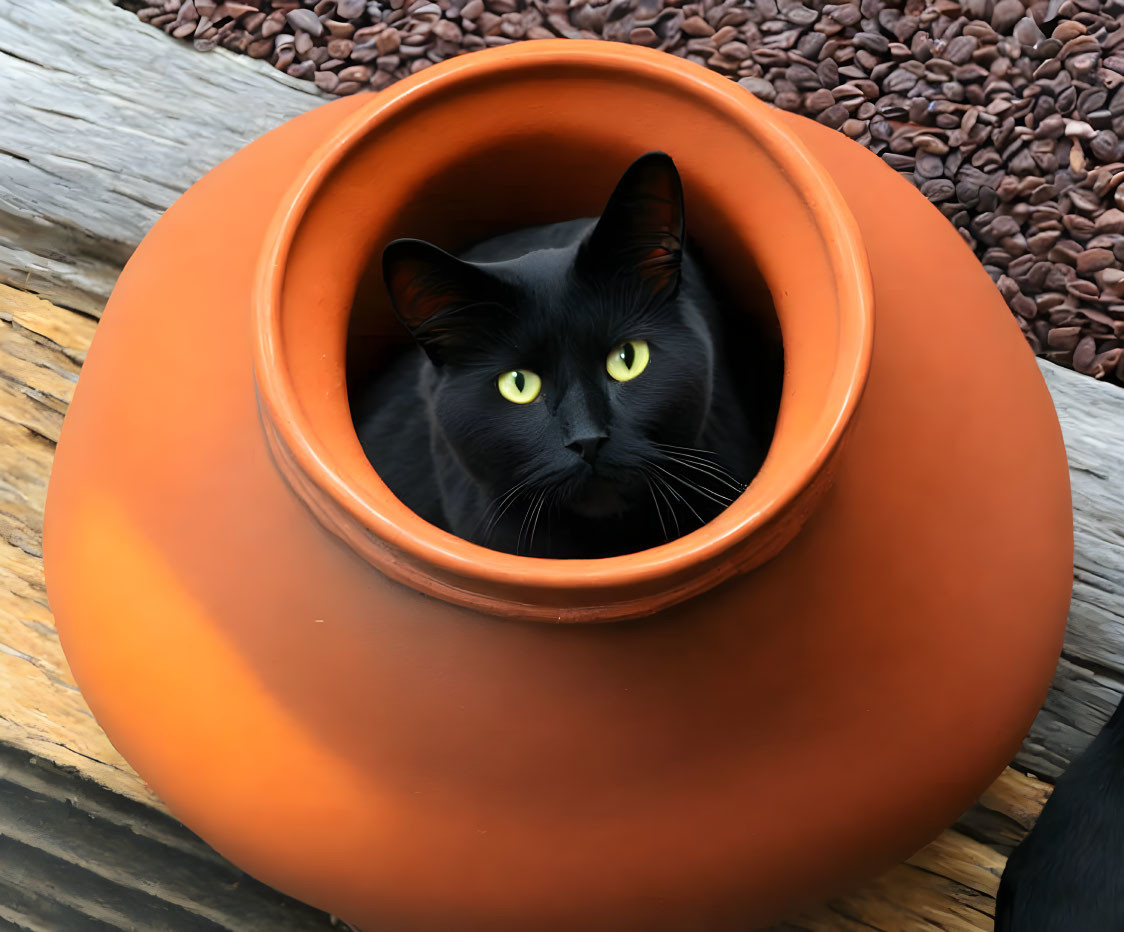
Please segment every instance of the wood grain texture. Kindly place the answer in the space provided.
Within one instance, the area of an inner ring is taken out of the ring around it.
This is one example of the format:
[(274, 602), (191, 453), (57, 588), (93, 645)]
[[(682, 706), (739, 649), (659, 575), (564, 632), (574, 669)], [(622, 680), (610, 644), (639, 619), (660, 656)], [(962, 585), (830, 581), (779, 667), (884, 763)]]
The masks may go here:
[(17, 928), (58, 932), (110, 929), (168, 932), (309, 932), (332, 929), (332, 920), (325, 914), (292, 900), (253, 880), (214, 852), (170, 816), (98, 786), (44, 760), (36, 759), (10, 746), (0, 745), (0, 928), (5, 920)]
[(1074, 507), (1075, 537), (1074, 586), (1063, 655), (1043, 709), (1016, 759), (1015, 766), (1053, 781), (1101, 728), (1124, 695), (1124, 390), (1042, 361), (1040, 367), (1055, 402), (1064, 435), (1069, 464)]
[(183, 191), (216, 164), (269, 129), (325, 100), (314, 84), (289, 77), (266, 64), (220, 49), (204, 54), (174, 40), (106, 0), (2, 0), (0, 10), (0, 280), (43, 295), (60, 305), (99, 315), (121, 267), (156, 219)]

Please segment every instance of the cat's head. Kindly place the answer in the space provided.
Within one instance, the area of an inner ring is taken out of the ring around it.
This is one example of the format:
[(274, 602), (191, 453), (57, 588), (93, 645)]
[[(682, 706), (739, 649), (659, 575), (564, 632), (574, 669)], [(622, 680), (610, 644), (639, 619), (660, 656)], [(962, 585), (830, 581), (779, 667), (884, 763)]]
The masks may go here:
[(507, 261), (468, 263), (420, 240), (398, 240), (388, 245), (383, 258), (385, 278), (397, 315), (433, 364), (431, 414), (461, 466), (494, 497), (519, 485), (548, 492), (549, 505), (586, 517), (605, 517), (651, 501), (653, 477), (659, 478), (660, 445), (696, 446), (708, 414), (713, 389), (714, 345), (702, 307), (708, 295), (684, 254), (684, 210), (681, 180), (669, 155), (652, 152), (633, 163), (620, 180), (599, 220), (577, 225), (567, 245), (537, 249), (534, 231), (528, 231), (528, 253)]

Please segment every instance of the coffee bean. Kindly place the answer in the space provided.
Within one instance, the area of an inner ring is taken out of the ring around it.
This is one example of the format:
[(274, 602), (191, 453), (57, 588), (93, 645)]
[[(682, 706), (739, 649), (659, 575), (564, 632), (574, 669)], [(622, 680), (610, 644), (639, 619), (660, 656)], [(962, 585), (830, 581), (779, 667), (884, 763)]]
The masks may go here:
[(1094, 222), (1090, 219), (1079, 215), (1071, 214), (1066, 214), (1062, 221), (1064, 225), (1076, 239), (1081, 240), (1089, 238), (1093, 234), (1094, 228)]
[(1048, 258), (1055, 262), (1065, 262), (1071, 264), (1075, 262), (1076, 258), (1083, 250), (1081, 246), (1072, 240), (1060, 240), (1050, 252)]
[[(1101, 290), (1110, 292), (1117, 297), (1124, 295), (1124, 270), (1113, 268), (1105, 268), (1095, 274), (1098, 286)], [(1106, 315), (1109, 328), (1116, 322)], [(1098, 318), (1086, 312), (1095, 322)]]
[(892, 71), (883, 82), (883, 87), (887, 92), (895, 94), (905, 93), (912, 89), (918, 82), (918, 77), (910, 72), (903, 70)]
[[(816, 71), (802, 63), (791, 66), (785, 70), (785, 79), (792, 83), (799, 90), (813, 90), (821, 87), (821, 82)], [(740, 45), (745, 48), (744, 44)]]
[(833, 87), (837, 85), (839, 81), (839, 69), (837, 64), (834, 60), (829, 58), (822, 61), (817, 65), (815, 73), (818, 80), (824, 87)]
[(1033, 299), (1023, 294), (1016, 294), (1009, 302), (1012, 309), (1021, 317), (1027, 319), (1032, 319), (1036, 316), (1038, 308)]
[(1100, 199), (1091, 191), (1079, 188), (1074, 188), (1069, 193), (1070, 202), (1074, 208), (1086, 214), (1091, 214), (1100, 207)]
[(351, 61), (358, 63), (367, 63), (376, 59), (380, 54), (374, 42), (355, 45), (349, 57)]
[(1124, 234), (1124, 211), (1117, 208), (1110, 208), (1096, 218), (1095, 225), (1095, 230), (1097, 234)]
[(1095, 136), (1095, 130), (1089, 124), (1079, 120), (1068, 120), (1065, 126), (1065, 135), (1072, 138), (1091, 139)]
[(937, 155), (929, 153), (923, 153), (916, 157), (916, 172), (923, 177), (928, 178), (937, 178), (944, 174), (944, 165), (941, 159)]
[(337, 87), (340, 82), (338, 76), (330, 71), (321, 70), (316, 72), (313, 77), (316, 84), (320, 89), (328, 93), (332, 93)]
[(1015, 25), (1013, 30), (1013, 34), (1020, 44), (1027, 47), (1032, 47), (1044, 38), (1042, 31), (1032, 17), (1026, 16)]
[(751, 93), (760, 98), (767, 101), (771, 101), (776, 97), (776, 92), (772, 85), (767, 81), (761, 78), (755, 77), (747, 77), (739, 79), (738, 83)]
[(1024, 16), (1026, 11), (1020, 0), (998, 0), (992, 13), (991, 20), (991, 25), (998, 33), (1006, 33)]
[(1018, 225), (1012, 217), (1003, 215), (995, 218), (989, 226), (988, 231), (989, 235), (996, 239), (1016, 234), (1019, 230)]
[(1041, 122), (1034, 132), (1035, 138), (1046, 139), (1054, 139), (1061, 138), (1065, 131), (1066, 121), (1060, 114), (1052, 113)]
[(275, 69), (284, 71), (290, 66), (295, 58), (295, 52), (290, 45), (281, 49), (275, 53), (272, 62)]
[(1087, 249), (1076, 257), (1076, 266), (1079, 273), (1086, 274), (1097, 272), (1114, 264), (1115, 258), (1111, 250), (1101, 248), (1097, 249)]
[(1068, 30), (1064, 35), (1060, 34), (1063, 27), (1068, 26), (1078, 27), (1082, 24), (1071, 21), (1063, 24), (1055, 32), (1053, 38), (1063, 43), (1062, 47), (1057, 56), (1063, 62), (1070, 57), (1090, 52), (1098, 52), (1099, 44), (1094, 37), (1082, 34), (1072, 36), (1067, 38), (1070, 34)]
[(955, 185), (951, 181), (942, 178), (927, 180), (920, 188), (921, 192), (933, 202), (938, 203), (948, 200), (953, 197), (955, 190)]
[(1073, 362), (1074, 368), (1081, 372), (1088, 372), (1091, 366), (1094, 357), (1096, 353), (1095, 342), (1093, 336), (1086, 336), (1081, 339), (1073, 353)]
[(981, 210), (988, 211), (992, 210), (999, 204), (999, 199), (995, 190), (989, 186), (985, 185), (981, 185), (978, 194), (978, 204)]
[(696, 37), (706, 37), (711, 36), (715, 33), (715, 29), (706, 20), (699, 16), (692, 16), (684, 20), (681, 28), (683, 33), (689, 36)]
[(919, 134), (913, 138), (914, 147), (924, 152), (936, 155), (945, 155), (949, 150), (948, 145), (938, 137), (926, 134)]
[(882, 157), (886, 163), (891, 167), (900, 172), (907, 172), (913, 170), (917, 160), (911, 156), (900, 155), (895, 153), (888, 153)]
[(286, 20), (293, 29), (302, 31), (314, 37), (320, 37), (323, 32), (323, 26), (315, 13), (308, 9), (298, 8), (289, 11), (286, 15)]
[[(343, 95), (383, 87), (455, 54), (537, 37), (601, 38), (663, 49), (725, 75), (773, 106), (811, 116), (865, 145), (921, 188), (995, 277), (1006, 274), (1004, 293), (1031, 346), (1071, 364), (1081, 339), (1095, 334), (1095, 353), (1078, 355), (1091, 375), (1124, 381), (1124, 274), (1114, 267), (1124, 259), (1124, 31), (1110, 28), (1124, 13), (1124, 0), (1047, 0), (918, 0), (904, 3), (875, 0), (824, 4), (763, 0), (487, 0), (274, 0), (259, 12), (260, 0), (165, 0), (140, 7), (139, 18), (205, 50), (219, 44), (315, 82), (323, 92)], [(1114, 299), (1119, 301), (1119, 319), (1083, 317)], [(1077, 339), (1057, 345), (1056, 331), (1077, 327)], [(1102, 345), (1119, 323), (1118, 347)]]
[(1087, 242), (1086, 246), (1088, 249), (1101, 248), (1112, 250), (1121, 242), (1124, 242), (1124, 235), (1116, 234), (1097, 234)]
[(270, 37), (279, 33), (283, 30), (285, 23), (285, 15), (279, 11), (274, 11), (268, 15), (262, 24), (260, 33), (263, 38)]
[(805, 106), (808, 111), (814, 114), (819, 114), (836, 103), (835, 98), (831, 91), (826, 89), (820, 89), (807, 95), (804, 101)]
[(400, 48), (401, 42), (400, 35), (396, 29), (391, 28), (379, 34), (374, 41), (378, 54), (383, 55), (392, 54)]
[(260, 59), (267, 58), (273, 52), (274, 46), (273, 38), (263, 38), (250, 43), (246, 51), (251, 58)]
[(1028, 247), (1033, 254), (1037, 256), (1045, 255), (1056, 241), (1060, 235), (1060, 231), (1051, 230), (1047, 231), (1043, 231), (1028, 237)]
[(1090, 150), (1093, 156), (1103, 162), (1111, 161), (1116, 155), (1119, 145), (1119, 140), (1116, 134), (1111, 130), (1102, 130), (1095, 135), (1090, 145)]
[(1077, 298), (1094, 299), (1099, 296), (1099, 290), (1094, 283), (1080, 279), (1072, 279), (1067, 282), (1064, 289), (1072, 296)]
[(951, 40), (945, 51), (945, 58), (950, 62), (957, 65), (967, 64), (971, 59), (978, 46), (977, 40), (970, 36), (962, 35)]
[(1081, 338), (1082, 327), (1078, 326), (1052, 328), (1049, 333), (1047, 342), (1050, 348), (1060, 350), (1074, 350)]
[(1006, 301), (1010, 301), (1021, 292), (1019, 286), (1012, 278), (1007, 275), (1000, 275), (996, 281), (996, 285), (1000, 293)]
[(815, 117), (818, 121), (834, 129), (839, 129), (848, 117), (846, 108), (840, 104), (834, 104)]
[(860, 49), (872, 54), (877, 55), (883, 54), (888, 50), (889, 44), (888, 40), (880, 34), (867, 32), (860, 32), (855, 36), (854, 43)]

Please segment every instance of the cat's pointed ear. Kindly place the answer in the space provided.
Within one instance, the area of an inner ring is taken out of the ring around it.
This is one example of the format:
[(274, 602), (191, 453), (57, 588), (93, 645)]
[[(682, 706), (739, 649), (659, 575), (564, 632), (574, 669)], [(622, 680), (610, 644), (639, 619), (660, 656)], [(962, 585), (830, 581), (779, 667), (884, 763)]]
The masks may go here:
[(678, 287), (681, 268), (684, 233), (684, 213), (682, 183), (672, 158), (664, 152), (650, 152), (636, 160), (626, 171), (618, 183), (601, 217), (583, 247), (581, 259), (587, 270), (599, 276), (621, 277), (653, 298), (664, 298)]
[(435, 364), (441, 364), (471, 341), (474, 331), (478, 332), (482, 316), (498, 308), (500, 288), (495, 279), (477, 266), (459, 259), (429, 243), (414, 239), (399, 239), (388, 244), (382, 255), (383, 274), (395, 314)]

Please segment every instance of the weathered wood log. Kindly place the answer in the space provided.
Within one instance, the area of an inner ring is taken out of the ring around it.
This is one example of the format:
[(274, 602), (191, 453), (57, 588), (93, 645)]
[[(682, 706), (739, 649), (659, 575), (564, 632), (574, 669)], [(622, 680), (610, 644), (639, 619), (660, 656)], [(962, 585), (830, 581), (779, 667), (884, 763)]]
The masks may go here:
[(38, 293), (63, 306), (99, 315), (121, 267), (163, 210), (204, 173), (257, 136), (325, 99), (312, 83), (296, 80), (260, 62), (219, 49), (205, 55), (168, 37), (105, 0), (3, 0), (0, 13), (0, 280)]
[(233, 867), (168, 815), (122, 797), (53, 765), (0, 744), (0, 927), (43, 930), (143, 930), (147, 932), (282, 932), (328, 932), (332, 927), (331, 917), (277, 893)]
[[(46, 22), (40, 0), (4, 0), (0, 19), (0, 279), (53, 299), (52, 304), (0, 286), (0, 756), (0, 920), (14, 922), (22, 909), (47, 928), (85, 907), (45, 880), (18, 901), (5, 896), (26, 882), (27, 832), (12, 821), (47, 771), (56, 782), (55, 804), (34, 799), (46, 809), (101, 792), (161, 827), (153, 837), (171, 838), (162, 805), (108, 743), (77, 691), (58, 645), (43, 586), (40, 542), (42, 509), (55, 441), (95, 324), (114, 279), (140, 238), (165, 208), (198, 177), (255, 136), (322, 100), (311, 84), (290, 79), (261, 62), (219, 51), (202, 56), (101, 0), (55, 0)], [(1014, 765), (1051, 781), (1100, 728), (1124, 692), (1124, 391), (1044, 363), (1041, 367), (1059, 410), (1071, 464), (1077, 543), (1074, 595), (1065, 650), (1047, 700)], [(929, 923), (948, 929), (990, 929), (991, 901), (1006, 852), (1030, 826), (1048, 791), (1048, 785), (1010, 769), (954, 829), (868, 887), (783, 926), (792, 929), (881, 929), (891, 932)], [(207, 927), (293, 929), (327, 926), (320, 914), (277, 911), (284, 898), (257, 890), (263, 900), (238, 904), (243, 916), (206, 914)], [(154, 878), (168, 903), (190, 902), (174, 879), (184, 866), (156, 845), (135, 870)], [(107, 896), (119, 887), (126, 861), (107, 868), (92, 842), (68, 865), (102, 879), (88, 897)], [(59, 863), (67, 839), (59, 833), (46, 856)], [(170, 852), (182, 851), (180, 842), (164, 841)]]
[(1124, 390), (1046, 363), (1039, 363), (1060, 417), (1069, 461), (1075, 520), (1075, 556), (1074, 587), (1063, 655), (1044, 706), (1014, 763), (1018, 767), (1053, 781), (1098, 732), (1124, 695)]

